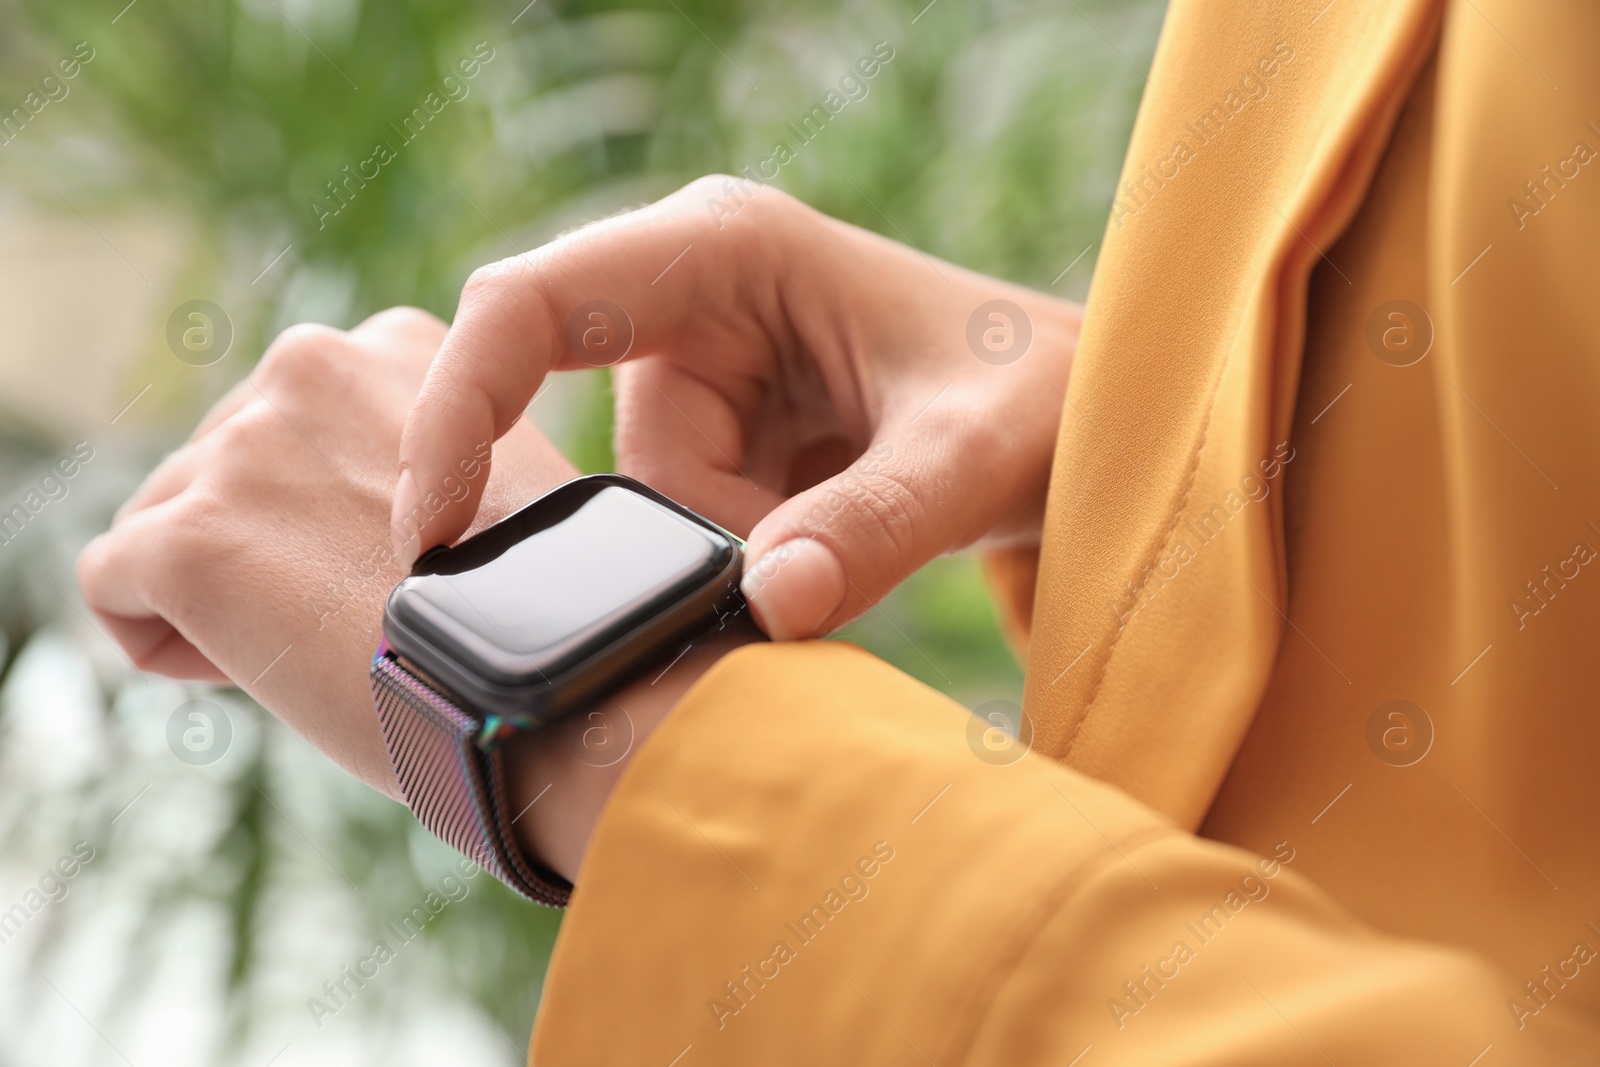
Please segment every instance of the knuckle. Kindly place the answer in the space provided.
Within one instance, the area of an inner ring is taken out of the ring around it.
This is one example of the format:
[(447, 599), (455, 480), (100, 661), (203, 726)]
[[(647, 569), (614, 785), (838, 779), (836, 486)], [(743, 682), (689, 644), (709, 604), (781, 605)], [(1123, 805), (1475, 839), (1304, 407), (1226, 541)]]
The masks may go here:
[(485, 290), (497, 285), (504, 272), (501, 261), (477, 267), (470, 273), (463, 287), (463, 299), (479, 295)]
[(349, 337), (345, 332), (329, 327), (308, 323), (290, 327), (278, 335), (262, 356), (258, 370), (263, 379), (298, 384), (311, 380), (325, 379), (326, 375), (338, 368), (350, 351)]
[(291, 326), (282, 331), (269, 347), (268, 353), (277, 352), (291, 353), (324, 348), (343, 343), (346, 336), (343, 331), (324, 325), (308, 322)]
[(458, 324), (469, 309), (502, 313), (515, 312), (520, 319), (534, 308), (548, 315), (548, 302), (540, 271), (530, 269), (533, 260), (526, 256), (516, 256), (481, 266), (472, 272), (463, 288), (457, 319)]
[(205, 451), (190, 483), (181, 496), (186, 523), (194, 522), (214, 533), (227, 523), (227, 516), (217, 512), (210, 495), (222, 488), (237, 492), (245, 488), (262, 488), (273, 479), (274, 465), (308, 446), (289, 420), (300, 419), (302, 405), (279, 388), (279, 398), (271, 403), (259, 401), (248, 406), (218, 426), (206, 439)]
[(715, 173), (698, 177), (667, 198), (675, 207), (698, 217), (716, 230), (760, 231), (803, 208), (801, 202), (783, 190), (749, 177)]
[(210, 470), (240, 452), (250, 453), (262, 432), (265, 421), (256, 414), (262, 403), (258, 400), (217, 425), (207, 437), (207, 453), (203, 469)]
[(719, 198), (726, 195), (728, 188), (751, 184), (748, 180), (723, 173), (710, 173), (692, 180), (671, 195), (671, 199), (683, 199), (695, 205), (708, 198)]
[(513, 278), (521, 273), (522, 261), (520, 257), (511, 257), (480, 266), (472, 271), (463, 288), (463, 303), (490, 298), (496, 298), (514, 283)]
[(359, 325), (357, 329), (370, 328), (378, 331), (404, 333), (420, 331), (441, 332), (446, 328), (444, 323), (434, 315), (417, 307), (402, 305), (381, 310), (370, 316)]

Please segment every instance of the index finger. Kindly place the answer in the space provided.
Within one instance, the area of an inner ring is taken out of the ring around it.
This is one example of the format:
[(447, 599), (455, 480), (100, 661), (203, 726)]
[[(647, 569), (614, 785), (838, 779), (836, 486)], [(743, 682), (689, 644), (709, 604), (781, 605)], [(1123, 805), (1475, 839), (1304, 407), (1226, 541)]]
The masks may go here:
[(477, 510), (487, 473), (489, 446), (516, 423), (550, 370), (606, 366), (662, 347), (686, 326), (692, 306), (698, 316), (731, 304), (740, 283), (735, 230), (715, 208), (741, 187), (746, 198), (757, 194), (753, 184), (736, 179), (701, 179), (656, 204), (584, 228), (540, 248), (475, 271), (464, 289), (457, 316), (429, 370), (403, 431), (391, 525), (397, 555), (407, 567), (426, 548), (451, 543), (468, 528)]

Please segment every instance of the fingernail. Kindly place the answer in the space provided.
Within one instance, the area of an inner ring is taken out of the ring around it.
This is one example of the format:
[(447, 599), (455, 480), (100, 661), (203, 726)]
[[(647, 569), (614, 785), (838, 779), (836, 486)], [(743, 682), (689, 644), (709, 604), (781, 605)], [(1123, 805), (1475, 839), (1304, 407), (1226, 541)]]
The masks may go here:
[(415, 520), (415, 514), (421, 504), (421, 495), (418, 491), (414, 477), (409, 469), (403, 469), (397, 481), (391, 515), (391, 538), (397, 561), (403, 570), (409, 571), (421, 552), (420, 529)]
[(845, 600), (846, 576), (841, 562), (827, 546), (815, 539), (804, 538), (789, 541), (768, 552), (746, 568), (740, 587), (762, 629), (774, 640), (786, 640), (816, 636)]

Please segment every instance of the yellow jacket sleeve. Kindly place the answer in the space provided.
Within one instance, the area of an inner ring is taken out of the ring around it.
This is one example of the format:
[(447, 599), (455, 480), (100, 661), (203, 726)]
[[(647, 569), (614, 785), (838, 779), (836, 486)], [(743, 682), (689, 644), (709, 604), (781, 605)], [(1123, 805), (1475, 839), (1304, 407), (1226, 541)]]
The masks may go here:
[(628, 769), (597, 831), (552, 961), (530, 1060), (533, 1064), (904, 1064), (908, 1065), (1361, 1064), (1470, 1063), (1492, 1045), (1496, 1064), (1592, 1062), (1600, 1044), (1560, 1022), (1519, 1033), (1502, 1005), (1510, 981), (1463, 953), (1381, 937), (1354, 922), (1294, 869), (1303, 842), (1290, 835), (1263, 857), (1193, 837), (1115, 789), (1020, 749), (995, 755), (971, 713), (849, 645), (752, 646), (731, 654), (698, 683)]

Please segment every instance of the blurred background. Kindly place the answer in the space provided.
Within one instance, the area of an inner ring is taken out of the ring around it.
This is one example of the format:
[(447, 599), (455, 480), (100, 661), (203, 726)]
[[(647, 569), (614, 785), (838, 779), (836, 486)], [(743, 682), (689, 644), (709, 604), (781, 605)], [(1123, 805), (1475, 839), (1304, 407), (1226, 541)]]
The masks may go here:
[[(1085, 294), (1165, 4), (1157, 0), (757, 0), (604, 2), (359, 0), (0, 0), (0, 512), (24, 503), (30, 519), (0, 536), (0, 1064), (520, 1064), (560, 914), (526, 905), (483, 875), (463, 883), (372, 981), (336, 998), (324, 990), (433, 891), (454, 862), (403, 810), (354, 783), (236, 690), (180, 685), (136, 674), (82, 608), (72, 560), (149, 469), (251, 365), (277, 330), (301, 320), (346, 327), (391, 304), (415, 304), (449, 319), (468, 272), (580, 224), (653, 199), (704, 173), (752, 167), (880, 41), (894, 57), (773, 182), (820, 209), (975, 269), (1080, 300)], [(999, 633), (974, 559), (934, 563), (844, 635), (970, 706), (1020, 698), (1020, 673)], [(585, 470), (610, 469), (610, 395), (606, 371), (561, 377), (536, 416)], [(382, 142), (394, 149), (364, 185), (342, 183)], [(79, 472), (39, 491), (42, 476), (76, 446)], [(433, 93), (446, 104), (407, 131), (403, 123)]]

